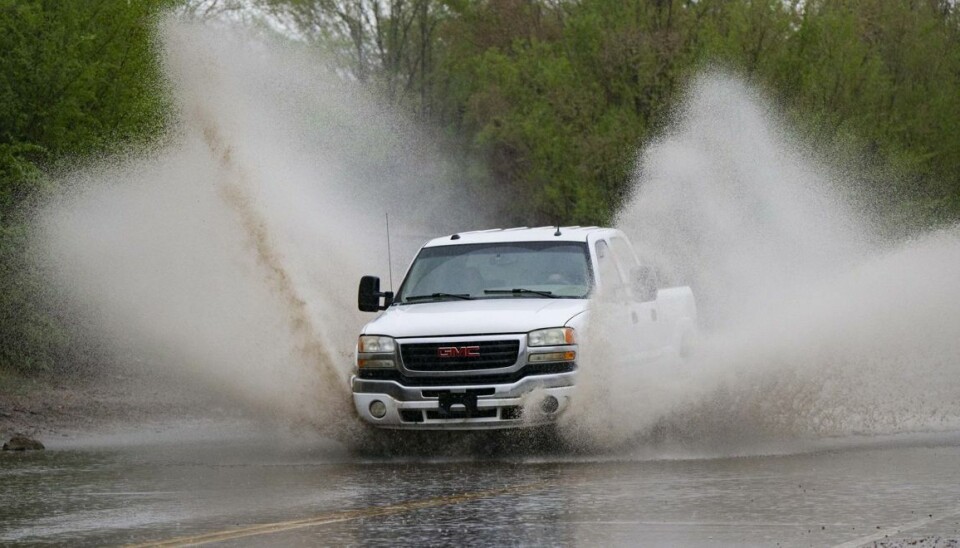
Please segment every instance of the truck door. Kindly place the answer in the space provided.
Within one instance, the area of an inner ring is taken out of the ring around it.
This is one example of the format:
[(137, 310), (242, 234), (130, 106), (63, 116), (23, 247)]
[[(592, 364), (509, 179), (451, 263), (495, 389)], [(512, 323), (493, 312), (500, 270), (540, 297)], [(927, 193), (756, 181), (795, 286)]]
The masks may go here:
[(650, 353), (652, 340), (650, 332), (652, 322), (650, 314), (642, 315), (636, 308), (639, 303), (635, 303), (627, 285), (627, 279), (608, 242), (602, 239), (594, 242), (594, 251), (597, 261), (599, 284), (598, 298), (603, 308), (602, 316), (606, 322), (601, 328), (617, 343), (618, 348), (617, 353), (625, 357), (627, 362), (633, 364), (642, 362)]
[(644, 359), (653, 359), (660, 355), (670, 343), (669, 333), (663, 318), (660, 317), (656, 297), (651, 298), (642, 296), (637, 290), (633, 278), (637, 273), (641, 265), (629, 242), (619, 237), (611, 237), (610, 242), (612, 252), (626, 285), (627, 300), (630, 311), (630, 319), (633, 331), (643, 347), (642, 351)]

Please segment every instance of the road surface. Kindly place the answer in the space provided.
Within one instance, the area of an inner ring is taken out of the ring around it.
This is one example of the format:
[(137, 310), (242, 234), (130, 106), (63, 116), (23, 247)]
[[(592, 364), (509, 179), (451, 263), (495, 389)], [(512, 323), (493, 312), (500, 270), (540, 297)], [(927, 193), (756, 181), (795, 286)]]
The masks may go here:
[(191, 439), (112, 438), (54, 441), (45, 452), (0, 455), (0, 543), (46, 543), (90, 545), (396, 545), (489, 545), (805, 546), (858, 545), (880, 541), (898, 545), (923, 537), (931, 545), (951, 546), (960, 536), (960, 434), (940, 434), (888, 440), (858, 440), (791, 454), (726, 457), (517, 455), (456, 459), (356, 457), (337, 445), (316, 440), (278, 443), (273, 439), (196, 436)]

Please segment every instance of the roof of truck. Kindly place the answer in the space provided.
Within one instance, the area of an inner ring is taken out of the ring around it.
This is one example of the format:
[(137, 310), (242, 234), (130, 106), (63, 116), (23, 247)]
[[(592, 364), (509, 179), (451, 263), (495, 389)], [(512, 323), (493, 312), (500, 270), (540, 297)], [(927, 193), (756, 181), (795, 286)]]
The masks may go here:
[(520, 227), (503, 229), (499, 228), (479, 231), (463, 232), (434, 239), (426, 243), (424, 247), (487, 243), (542, 241), (571, 241), (586, 242), (588, 235), (598, 233), (609, 233), (604, 235), (611, 235), (617, 232), (615, 229), (592, 226), (583, 227), (577, 226), (565, 226), (559, 227), (560, 236), (556, 235), (558, 226), (535, 227), (537, 228)]

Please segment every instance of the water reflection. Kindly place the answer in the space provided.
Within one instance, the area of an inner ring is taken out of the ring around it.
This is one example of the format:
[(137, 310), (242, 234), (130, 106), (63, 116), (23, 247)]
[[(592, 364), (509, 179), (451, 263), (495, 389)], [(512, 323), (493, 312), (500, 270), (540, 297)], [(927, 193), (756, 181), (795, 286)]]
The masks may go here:
[[(501, 545), (509, 544), (617, 545), (646, 544), (748, 544), (819, 545), (840, 542), (931, 514), (941, 516), (960, 509), (960, 446), (952, 442), (922, 446), (891, 445), (866, 449), (841, 449), (801, 455), (681, 460), (574, 460), (546, 456), (455, 460), (355, 458), (302, 448), (284, 449), (239, 443), (186, 444), (96, 451), (72, 449), (23, 454), (0, 454), (0, 479), (4, 495), (0, 511), (0, 542), (111, 544), (153, 541), (267, 523), (330, 516), (345, 510), (366, 509), (509, 488), (509, 492), (364, 517), (236, 540), (238, 544), (461, 544)], [(924, 528), (927, 533), (960, 538), (960, 519), (942, 519)]]

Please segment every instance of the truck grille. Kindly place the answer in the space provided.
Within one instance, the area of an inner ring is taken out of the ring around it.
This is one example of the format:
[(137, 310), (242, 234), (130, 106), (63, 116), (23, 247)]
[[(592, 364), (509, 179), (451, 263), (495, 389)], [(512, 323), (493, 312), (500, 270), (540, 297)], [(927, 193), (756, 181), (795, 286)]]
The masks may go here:
[(516, 363), (520, 344), (518, 340), (503, 340), (499, 341), (481, 341), (430, 343), (401, 343), (400, 350), (404, 366), (410, 371), (469, 371), (510, 367)]

